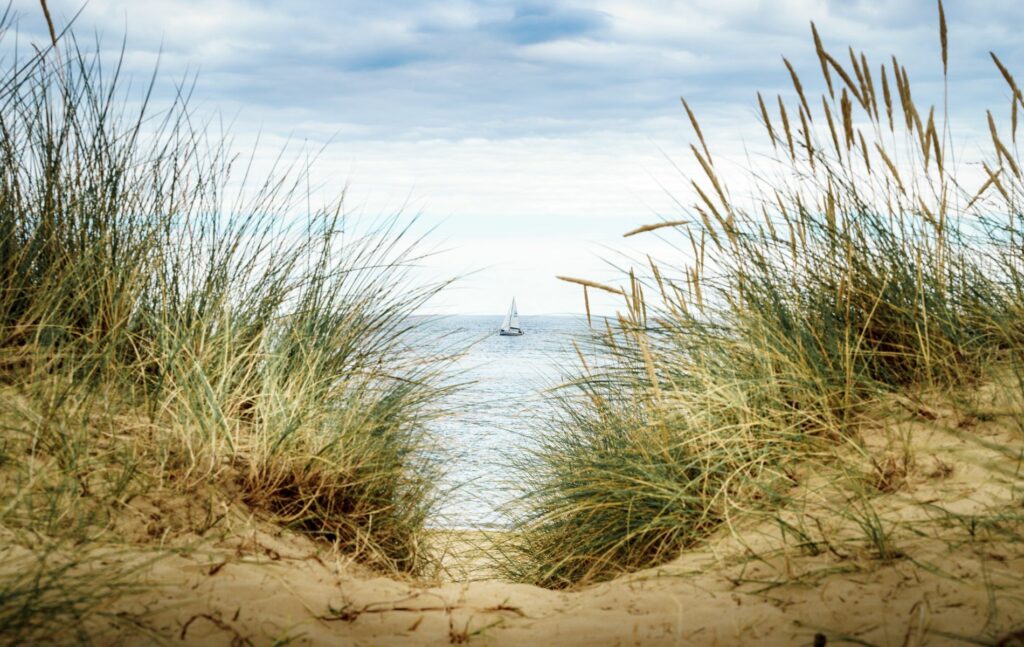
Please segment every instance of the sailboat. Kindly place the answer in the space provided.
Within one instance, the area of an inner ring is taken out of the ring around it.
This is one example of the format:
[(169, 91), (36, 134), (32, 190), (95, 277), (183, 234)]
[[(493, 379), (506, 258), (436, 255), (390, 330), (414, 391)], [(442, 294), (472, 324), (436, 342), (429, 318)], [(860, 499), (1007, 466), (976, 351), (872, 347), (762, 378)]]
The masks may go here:
[(520, 327), (518, 314), (516, 306), (515, 298), (513, 298), (511, 305), (507, 314), (503, 321), (499, 335), (505, 336), (520, 336), (525, 333)]

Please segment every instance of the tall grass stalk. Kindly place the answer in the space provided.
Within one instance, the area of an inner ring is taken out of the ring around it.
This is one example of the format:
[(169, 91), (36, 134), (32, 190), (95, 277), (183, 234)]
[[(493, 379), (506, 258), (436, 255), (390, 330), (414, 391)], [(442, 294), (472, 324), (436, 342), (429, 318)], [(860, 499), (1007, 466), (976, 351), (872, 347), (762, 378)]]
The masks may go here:
[[(409, 217), (357, 218), (346, 212), (341, 197), (311, 209), (306, 167), (279, 161), (261, 180), (251, 160), (233, 155), (222, 136), (199, 125), (182, 88), (167, 108), (153, 109), (161, 82), (155, 77), (140, 92), (123, 79), (122, 59), (102, 62), (67, 32), (48, 49), (5, 59), (0, 79), (0, 396), (4, 403), (0, 447), (1, 525), (10, 531), (86, 541), (102, 539), (119, 507), (138, 494), (222, 487), (280, 523), (329, 542), (379, 568), (415, 573), (429, 561), (420, 530), (433, 502), (438, 463), (429, 451), (425, 424), (440, 408), (442, 359), (423, 358), (412, 341), (422, 320), (411, 315), (443, 286), (418, 284), (409, 276), (423, 249)], [(0, 37), (9, 38), (10, 15), (0, 23)]]
[[(992, 360), (1020, 362), (1021, 171), (1016, 152), (1016, 115), (1024, 103), (1012, 77), (996, 59), (1012, 92), (1011, 132), (1001, 134), (990, 114), (993, 152), (982, 187), (968, 189), (959, 179), (945, 112), (916, 103), (906, 69), (895, 58), (876, 66), (851, 50), (848, 63), (828, 51), (812, 27), (821, 73), (819, 97), (786, 60), (794, 92), (769, 100), (758, 94), (758, 114), (773, 153), (764, 168), (751, 168), (746, 179), (756, 195), (749, 205), (733, 198), (690, 106), (683, 103), (699, 142), (691, 148), (700, 175), (691, 182), (693, 201), (688, 211), (665, 222), (641, 226), (625, 234), (681, 235), (689, 256), (680, 262), (652, 262), (641, 274), (630, 269), (621, 287), (568, 278), (588, 289), (605, 289), (624, 298), (618, 319), (595, 327), (588, 352), (594, 356), (557, 396), (563, 415), (549, 430), (526, 470), (518, 539), (502, 563), (511, 577), (555, 587), (587, 582), (666, 561), (751, 509), (778, 509), (809, 463), (830, 461), (844, 451), (860, 456), (857, 426), (866, 410), (886, 394), (926, 389), (971, 388)], [(945, 74), (948, 40), (943, 20), (940, 41)]]

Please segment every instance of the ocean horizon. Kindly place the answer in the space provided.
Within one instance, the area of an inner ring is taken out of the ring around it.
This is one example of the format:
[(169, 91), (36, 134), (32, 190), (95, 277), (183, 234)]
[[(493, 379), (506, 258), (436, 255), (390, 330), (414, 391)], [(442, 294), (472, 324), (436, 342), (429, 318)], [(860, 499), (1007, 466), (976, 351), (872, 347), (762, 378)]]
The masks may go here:
[(458, 529), (500, 529), (509, 524), (503, 512), (517, 494), (512, 463), (526, 456), (552, 406), (543, 396), (544, 391), (558, 385), (577, 360), (570, 341), (587, 330), (586, 317), (571, 315), (525, 315), (519, 317), (525, 335), (513, 337), (498, 335), (504, 314), (493, 315), (447, 315), (429, 323), (425, 331), (444, 341), (444, 346), (451, 349), (466, 348), (466, 352), (448, 368), (447, 379), (463, 385), (447, 403), (454, 413), (429, 424), (445, 460), (446, 474), (440, 486), (442, 500), (430, 524), (435, 527)]

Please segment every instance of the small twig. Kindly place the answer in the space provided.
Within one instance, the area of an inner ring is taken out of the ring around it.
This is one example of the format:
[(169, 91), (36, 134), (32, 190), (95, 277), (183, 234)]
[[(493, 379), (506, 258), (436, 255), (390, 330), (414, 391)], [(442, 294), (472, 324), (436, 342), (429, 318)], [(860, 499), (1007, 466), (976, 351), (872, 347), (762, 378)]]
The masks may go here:
[(222, 620), (212, 615), (205, 613), (202, 613), (191, 616), (183, 625), (180, 634), (180, 639), (185, 640), (189, 628), (193, 622), (201, 618), (208, 620), (218, 628), (224, 631), (232, 633), (234, 637), (231, 642), (232, 645), (252, 645), (252, 641), (241, 635), (238, 631)]

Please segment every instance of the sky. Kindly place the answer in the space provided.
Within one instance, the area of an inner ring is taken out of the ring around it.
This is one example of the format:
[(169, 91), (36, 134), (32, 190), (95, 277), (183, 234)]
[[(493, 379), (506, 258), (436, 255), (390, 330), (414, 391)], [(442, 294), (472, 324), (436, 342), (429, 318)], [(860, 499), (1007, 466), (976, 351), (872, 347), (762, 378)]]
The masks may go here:
[[(818, 71), (809, 25), (814, 20), (829, 50), (862, 49), (876, 65), (895, 53), (909, 69), (917, 93), (938, 97), (941, 86), (936, 4), (925, 0), (635, 0), (551, 1), (443, 0), (432, 1), (192, 0), (49, 0), (58, 29), (77, 13), (77, 37), (96, 35), (101, 48), (115, 56), (124, 43), (127, 72), (144, 82), (159, 62), (157, 101), (170, 101), (176, 80), (195, 77), (192, 108), (225, 119), (240, 150), (256, 146), (259, 160), (270, 160), (285, 146), (319, 152), (313, 171), (316, 184), (331, 192), (345, 191), (349, 210), (370, 218), (400, 210), (417, 216), (432, 251), (416, 273), (423, 281), (462, 278), (428, 307), (435, 313), (499, 314), (515, 295), (522, 315), (582, 312), (581, 289), (554, 279), (560, 274), (621, 283), (617, 269), (651, 256), (669, 264), (680, 254), (671, 235), (622, 238), (621, 234), (637, 226), (680, 217), (680, 203), (690, 203), (687, 175), (694, 171), (687, 148), (694, 136), (679, 99), (686, 96), (715, 155), (740, 177), (747, 157), (768, 144), (755, 116), (755, 92), (792, 94), (783, 55), (808, 79)], [(1008, 102), (1008, 94), (987, 52), (994, 49), (1009, 66), (1024, 73), (1024, 4), (1016, 0), (946, 0), (950, 39), (951, 118), (964, 146), (981, 148), (985, 108)], [(19, 41), (46, 44), (46, 29), (37, 0), (13, 0)], [(594, 309), (609, 314), (619, 307), (613, 298), (594, 295)]]

